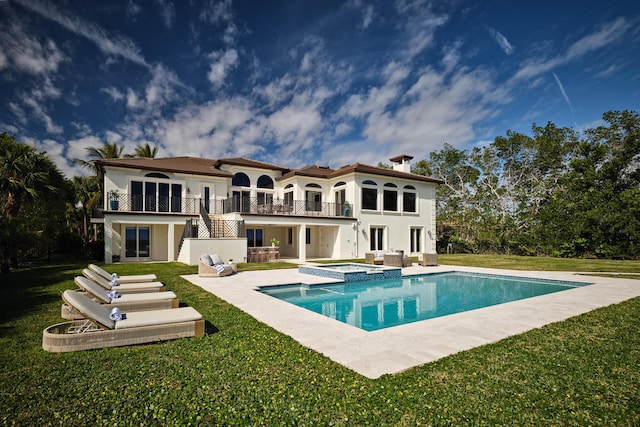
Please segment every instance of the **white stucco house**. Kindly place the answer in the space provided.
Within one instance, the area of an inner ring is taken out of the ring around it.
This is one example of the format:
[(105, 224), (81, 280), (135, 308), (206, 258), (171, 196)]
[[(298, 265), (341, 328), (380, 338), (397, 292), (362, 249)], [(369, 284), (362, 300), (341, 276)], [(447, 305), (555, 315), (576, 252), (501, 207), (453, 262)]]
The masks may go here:
[(295, 169), (243, 158), (208, 159), (191, 157), (102, 159), (96, 162), (104, 193), (103, 217), (105, 240), (105, 262), (178, 261), (194, 265), (202, 253), (219, 253), (224, 259), (239, 262), (252, 261), (253, 248), (271, 247), (273, 238), (278, 241), (279, 257), (304, 260), (312, 258), (364, 258), (364, 253), (373, 250), (403, 251), (408, 255), (436, 252), (436, 189), (441, 180), (411, 173), (410, 156), (401, 155), (391, 159), (393, 169), (382, 168), (356, 163), (335, 169), (316, 165)]

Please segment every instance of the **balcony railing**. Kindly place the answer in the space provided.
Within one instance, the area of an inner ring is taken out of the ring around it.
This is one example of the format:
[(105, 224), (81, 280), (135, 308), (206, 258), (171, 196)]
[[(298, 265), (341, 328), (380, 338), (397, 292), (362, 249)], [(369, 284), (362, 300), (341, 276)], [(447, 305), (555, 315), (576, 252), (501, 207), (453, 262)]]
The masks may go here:
[(308, 201), (275, 199), (271, 200), (265, 200), (260, 198), (244, 197), (233, 197), (222, 201), (222, 213), (241, 213), (263, 215), (288, 216), (311, 216), (334, 217), (352, 217), (352, 212), (350, 208), (346, 209), (342, 204), (320, 202), (309, 200)]
[(118, 194), (111, 197), (107, 204), (107, 211), (138, 212), (197, 214), (199, 213), (200, 198), (185, 198), (177, 197), (130, 194)]
[[(353, 213), (350, 208), (346, 208), (341, 204), (312, 201), (290, 200), (277, 199), (269, 200), (247, 197), (233, 197), (223, 200), (212, 201), (209, 207), (209, 214), (219, 214), (234, 213), (279, 216), (309, 216), (332, 217), (352, 217)], [(188, 198), (153, 196), (126, 194), (119, 194), (108, 200), (106, 212), (129, 212), (195, 214), (203, 213), (203, 217), (207, 214), (200, 209), (205, 207), (200, 198)]]

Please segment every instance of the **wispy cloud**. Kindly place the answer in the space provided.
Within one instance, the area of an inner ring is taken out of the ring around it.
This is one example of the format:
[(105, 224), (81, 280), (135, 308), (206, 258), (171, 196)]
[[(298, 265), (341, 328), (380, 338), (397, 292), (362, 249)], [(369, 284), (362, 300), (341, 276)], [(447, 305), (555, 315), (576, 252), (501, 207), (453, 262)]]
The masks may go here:
[(123, 36), (109, 36), (105, 30), (99, 26), (70, 15), (56, 8), (50, 3), (38, 0), (14, 0), (19, 4), (35, 12), (44, 18), (57, 23), (66, 29), (91, 41), (102, 51), (106, 54), (124, 58), (130, 61), (148, 68), (151, 67), (144, 58), (135, 42)]
[(495, 29), (487, 26), (486, 28), (490, 35), (492, 39), (496, 42), (506, 55), (510, 55), (514, 52), (515, 48), (508, 40), (505, 36)]
[(596, 31), (583, 37), (571, 45), (563, 54), (554, 56), (550, 58), (533, 58), (526, 62), (519, 69), (514, 76), (514, 80), (528, 79), (547, 72), (556, 67), (580, 58), (594, 51), (621, 40), (626, 33), (633, 27), (623, 16), (614, 20), (601, 25)]
[(553, 76), (561, 93), (564, 98), (570, 109), (572, 109), (571, 101), (570, 100), (560, 80), (555, 72), (552, 72)]

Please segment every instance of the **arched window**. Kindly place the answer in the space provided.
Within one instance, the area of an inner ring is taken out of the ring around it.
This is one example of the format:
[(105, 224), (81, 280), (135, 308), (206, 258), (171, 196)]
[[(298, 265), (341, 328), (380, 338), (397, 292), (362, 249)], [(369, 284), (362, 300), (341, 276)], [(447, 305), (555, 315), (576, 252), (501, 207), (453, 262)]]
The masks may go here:
[(310, 183), (305, 186), (306, 190), (305, 193), (306, 211), (322, 211), (322, 192), (317, 189), (323, 188), (319, 185), (314, 183)]
[(398, 211), (398, 197), (397, 184), (389, 183), (384, 184), (383, 197), (383, 209), (386, 211)]
[(166, 175), (161, 173), (151, 172), (153, 173), (148, 173), (144, 176), (146, 177), (153, 178), (167, 179), (171, 179)]
[(406, 185), (403, 189), (403, 209), (402, 207), (403, 212), (408, 212), (415, 213), (417, 210), (417, 195), (415, 187), (410, 185)]
[(377, 184), (373, 181), (369, 180), (365, 180), (362, 184), (362, 209), (369, 210), (378, 210), (377, 199)]
[(245, 173), (239, 172), (234, 175), (234, 176), (232, 180), (232, 186), (247, 187), (251, 186), (250, 185), (250, 179)]
[(346, 183), (341, 181), (341, 182), (336, 183), (334, 186), (334, 188), (337, 187), (345, 186), (346, 184)]
[(263, 175), (258, 178), (257, 185), (258, 188), (271, 189), (275, 188), (274, 187), (274, 183), (272, 178), (266, 175)]

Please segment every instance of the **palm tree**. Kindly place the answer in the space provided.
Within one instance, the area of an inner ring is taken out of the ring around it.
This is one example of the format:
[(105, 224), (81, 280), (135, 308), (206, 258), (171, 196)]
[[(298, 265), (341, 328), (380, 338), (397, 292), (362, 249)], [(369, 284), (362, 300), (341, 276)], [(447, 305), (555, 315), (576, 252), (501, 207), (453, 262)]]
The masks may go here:
[(93, 173), (97, 172), (95, 165), (95, 160), (114, 158), (120, 158), (125, 147), (114, 142), (114, 143), (103, 142), (102, 147), (86, 147), (86, 149), (89, 153), (90, 160), (78, 159), (73, 159), (73, 162), (83, 167), (90, 169)]
[[(35, 148), (15, 141), (15, 135), (10, 136), (4, 131), (0, 136), (0, 274), (9, 272), (10, 264), (17, 265), (18, 246), (31, 237), (38, 235), (51, 235), (44, 232), (42, 226), (52, 217), (56, 216), (51, 214), (56, 210), (57, 202), (64, 203), (68, 195), (65, 178), (56, 166), (44, 152), (40, 153), (36, 152)], [(22, 212), (24, 205), (29, 205), (36, 201), (42, 202), (34, 208), (47, 209), (47, 215), (31, 215), (31, 219), (36, 218), (44, 221), (37, 221), (36, 230), (29, 216), (33, 211)]]
[(130, 155), (126, 155), (125, 157), (138, 157), (155, 158), (158, 153), (159, 148), (156, 146), (151, 147), (147, 141), (144, 145), (140, 145), (136, 146), (134, 150), (134, 154)]
[(74, 189), (75, 199), (80, 205), (83, 223), (82, 236), (85, 242), (89, 241), (89, 225), (90, 212), (92, 208), (99, 205), (101, 196), (99, 192), (99, 187), (97, 177), (95, 176), (84, 177), (74, 176), (71, 182)]
[(20, 212), (23, 203), (33, 201), (46, 192), (56, 192), (60, 189), (52, 182), (63, 181), (62, 175), (54, 164), (45, 153), (38, 153), (32, 146), (15, 142), (15, 135), (11, 136), (4, 132), (0, 136), (0, 194), (4, 195), (3, 200), (3, 212), (11, 218), (17, 217)]

